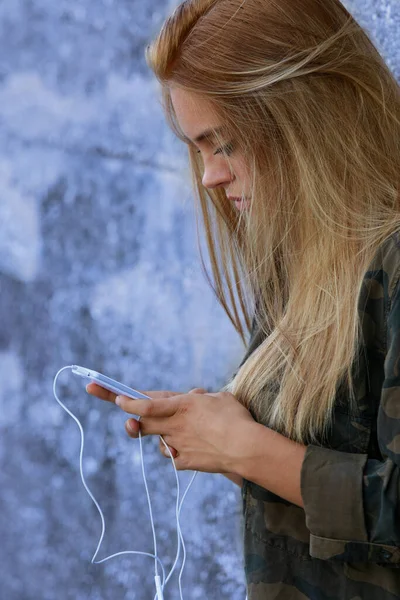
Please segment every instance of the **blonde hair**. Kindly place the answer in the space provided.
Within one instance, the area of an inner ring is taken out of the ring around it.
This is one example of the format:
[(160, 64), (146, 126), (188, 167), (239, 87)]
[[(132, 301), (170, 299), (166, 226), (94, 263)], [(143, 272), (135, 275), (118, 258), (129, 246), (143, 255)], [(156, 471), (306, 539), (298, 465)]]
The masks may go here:
[(315, 441), (328, 430), (338, 385), (347, 385), (350, 401), (353, 395), (352, 368), (362, 341), (357, 305), (363, 278), (380, 244), (400, 227), (399, 185), (400, 173), (400, 96), (398, 84), (364, 31), (338, 0), (187, 0), (167, 19), (157, 38), (146, 50), (147, 62), (161, 83), (163, 102), (167, 119), (177, 135), (182, 137), (169, 93), (171, 84), (210, 100), (252, 173), (251, 209), (239, 215), (223, 189), (206, 190), (202, 184), (203, 166), (201, 156), (189, 144), (189, 157), (194, 186), (201, 211), (212, 268), (213, 279), (206, 274), (222, 306), (243, 340), (253, 321), (264, 338), (225, 386), (263, 423), (300, 442)]

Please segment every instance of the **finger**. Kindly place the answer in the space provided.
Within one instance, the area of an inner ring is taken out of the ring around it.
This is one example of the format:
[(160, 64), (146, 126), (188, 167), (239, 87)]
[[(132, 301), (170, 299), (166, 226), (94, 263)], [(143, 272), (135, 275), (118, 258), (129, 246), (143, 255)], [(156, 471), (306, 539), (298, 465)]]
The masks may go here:
[[(163, 442), (160, 438), (159, 443), (159, 448), (161, 453), (165, 456), (169, 458), (170, 457), (168, 452), (165, 447)], [(177, 450), (171, 446), (167, 445), (174, 459), (177, 455)]]
[[(171, 457), (168, 451), (164, 446), (160, 451), (163, 456), (167, 458), (171, 458)], [(173, 458), (175, 459), (176, 458), (178, 454), (176, 450), (177, 449), (171, 448), (173, 447), (168, 446), (169, 449)]]
[(171, 419), (167, 418), (153, 418), (149, 419), (142, 419), (139, 421), (135, 419), (128, 419), (125, 424), (125, 427), (128, 434), (131, 435), (132, 433), (138, 437), (139, 429), (143, 438), (144, 437), (150, 435), (155, 435), (164, 437), (170, 434), (172, 430), (171, 423)]
[[(125, 423), (125, 429), (127, 433), (130, 437), (137, 438), (139, 435), (139, 430), (142, 437), (150, 435), (161, 435), (166, 436), (165, 431), (167, 431), (168, 425), (168, 421), (165, 419), (154, 419), (150, 421), (140, 421), (140, 422), (135, 419), (128, 419)], [(165, 446), (163, 445), (163, 449), (165, 450)], [(162, 443), (161, 439), (160, 441), (161, 445)], [(178, 452), (175, 450), (176, 454)]]
[(124, 412), (142, 417), (162, 418), (170, 417), (174, 415), (179, 404), (180, 395), (177, 394), (176, 396), (168, 398), (163, 398), (147, 400), (145, 399), (132, 399), (126, 396), (117, 396), (115, 402)]
[[(173, 459), (174, 459), (178, 456), (178, 452), (173, 448), (169, 446), (168, 447), (171, 453)], [(169, 453), (165, 447), (162, 454), (167, 458), (171, 458), (170, 454)]]
[(115, 402), (116, 394), (103, 388), (95, 383), (90, 383), (86, 386), (86, 390), (89, 394), (99, 398), (103, 400), (111, 402)]
[[(104, 400), (111, 402), (115, 402), (117, 394), (107, 390), (99, 385), (93, 382), (86, 385), (86, 390), (89, 394)], [(179, 394), (178, 392), (168, 391), (141, 391), (141, 393), (155, 399), (160, 398), (165, 398), (172, 397)]]
[(138, 437), (140, 428), (140, 423), (134, 419), (129, 419), (129, 420), (125, 422), (125, 429), (127, 433), (129, 436), (134, 438)]
[(157, 391), (141, 391), (142, 394), (150, 396), (153, 399), (166, 398), (173, 397), (181, 394), (180, 393), (180, 392), (169, 391), (165, 390)]

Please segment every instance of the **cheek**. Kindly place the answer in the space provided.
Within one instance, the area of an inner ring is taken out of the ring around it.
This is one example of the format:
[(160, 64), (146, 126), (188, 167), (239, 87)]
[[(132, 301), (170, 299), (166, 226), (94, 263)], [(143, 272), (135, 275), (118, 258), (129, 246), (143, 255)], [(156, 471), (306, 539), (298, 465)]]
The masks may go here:
[(237, 175), (238, 180), (241, 182), (243, 189), (246, 193), (248, 193), (250, 189), (251, 178), (250, 173), (247, 167), (241, 163), (236, 166), (237, 167), (235, 171)]
[(246, 163), (240, 155), (239, 156), (231, 158), (231, 164), (237, 176), (238, 177), (239, 177), (241, 181), (248, 180), (249, 178), (249, 169)]

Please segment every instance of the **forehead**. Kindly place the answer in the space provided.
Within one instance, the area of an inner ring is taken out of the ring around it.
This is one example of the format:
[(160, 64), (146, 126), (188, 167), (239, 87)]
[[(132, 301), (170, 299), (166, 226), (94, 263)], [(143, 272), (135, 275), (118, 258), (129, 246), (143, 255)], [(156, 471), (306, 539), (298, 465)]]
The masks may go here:
[(216, 114), (211, 102), (206, 99), (202, 98), (191, 92), (174, 87), (170, 89), (171, 99), (178, 123), (183, 133), (188, 139), (194, 141), (200, 135), (212, 129), (219, 129), (221, 125), (219, 118)]

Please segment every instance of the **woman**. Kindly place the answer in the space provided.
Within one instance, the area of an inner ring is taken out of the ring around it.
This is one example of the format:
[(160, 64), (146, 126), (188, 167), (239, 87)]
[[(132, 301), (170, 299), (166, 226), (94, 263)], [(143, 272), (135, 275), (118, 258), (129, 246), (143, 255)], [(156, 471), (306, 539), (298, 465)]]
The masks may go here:
[[(141, 416), (142, 435), (162, 435), (176, 458), (177, 468), (224, 473), (242, 487), (245, 565), (248, 599), (389, 600), (400, 597), (400, 482), (400, 88), (369, 39), (338, 0), (188, 0), (176, 8), (147, 52), (147, 61), (161, 83), (165, 112), (173, 130), (188, 146), (195, 190), (200, 207), (210, 254), (216, 295), (244, 342), (246, 329), (251, 331), (250, 345), (240, 366), (225, 389), (212, 395), (199, 388), (187, 393), (147, 392), (152, 401), (116, 400), (124, 411)], [(87, 391), (104, 399), (117, 400), (92, 384)], [(126, 431), (134, 438), (138, 433), (138, 422), (129, 419)]]

